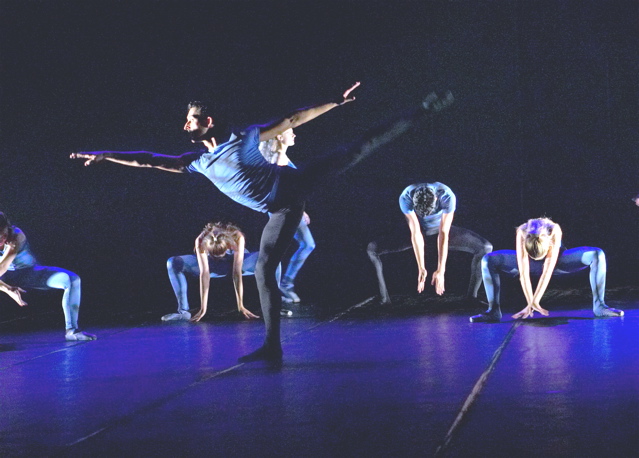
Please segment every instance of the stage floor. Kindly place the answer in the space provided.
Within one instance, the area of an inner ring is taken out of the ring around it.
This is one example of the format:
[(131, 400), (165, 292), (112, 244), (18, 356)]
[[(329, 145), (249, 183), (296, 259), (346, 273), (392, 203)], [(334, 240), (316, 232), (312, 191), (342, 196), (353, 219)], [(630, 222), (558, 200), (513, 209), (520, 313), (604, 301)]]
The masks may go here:
[(578, 304), (547, 303), (551, 316), (521, 322), (506, 318), (500, 324), (472, 324), (467, 318), (478, 311), (458, 304), (454, 299), (395, 297), (393, 306), (380, 306), (373, 300), (342, 306), (294, 306), (295, 318), (282, 319), (284, 362), (280, 368), (260, 363), (238, 364), (236, 358), (260, 346), (264, 334), (261, 321), (242, 321), (224, 314), (212, 315), (206, 323), (161, 323), (161, 312), (119, 313), (85, 328), (99, 336), (96, 342), (64, 343), (62, 330), (50, 324), (63, 322), (59, 309), (0, 322), (0, 456), (225, 456), (329, 457), (380, 456), (522, 456), (618, 457), (639, 455), (639, 293), (635, 288), (619, 294), (608, 304), (626, 310), (624, 318), (593, 318), (587, 297)]

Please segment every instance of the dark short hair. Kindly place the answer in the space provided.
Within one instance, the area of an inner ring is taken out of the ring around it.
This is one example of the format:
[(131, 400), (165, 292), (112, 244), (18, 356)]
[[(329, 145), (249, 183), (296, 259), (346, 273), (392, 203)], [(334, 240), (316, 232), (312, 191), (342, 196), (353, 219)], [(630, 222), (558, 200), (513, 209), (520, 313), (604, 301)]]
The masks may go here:
[(435, 209), (436, 199), (435, 193), (432, 187), (428, 186), (423, 186), (416, 188), (413, 194), (412, 199), (414, 207), (414, 211), (420, 216), (427, 216), (433, 213)]
[(6, 215), (2, 212), (0, 212), (0, 230), (3, 230), (8, 227), (11, 227), (11, 224), (8, 219)]
[(198, 101), (191, 101), (188, 105), (189, 110), (193, 108), (197, 109), (198, 113), (196, 116), (199, 119), (204, 119), (208, 117), (212, 117), (211, 111), (210, 111), (208, 107), (204, 102)]

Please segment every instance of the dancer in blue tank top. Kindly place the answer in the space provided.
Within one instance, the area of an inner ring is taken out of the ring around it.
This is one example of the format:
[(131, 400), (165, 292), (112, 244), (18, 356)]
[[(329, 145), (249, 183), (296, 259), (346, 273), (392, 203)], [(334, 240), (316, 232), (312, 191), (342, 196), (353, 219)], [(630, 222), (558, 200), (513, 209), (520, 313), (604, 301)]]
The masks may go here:
[(21, 297), (19, 292), (25, 292), (22, 288), (45, 289), (64, 289), (62, 304), (66, 325), (65, 340), (70, 341), (86, 341), (97, 339), (94, 335), (80, 331), (78, 327), (78, 321), (81, 293), (80, 278), (75, 273), (56, 267), (40, 266), (31, 252), (25, 233), (16, 226), (12, 226), (4, 213), (0, 212), (0, 276), (1, 290), (7, 293), (21, 306), (27, 305)]
[(452, 225), (456, 207), (456, 196), (448, 186), (438, 182), (414, 184), (406, 187), (399, 197), (399, 206), (407, 221), (411, 235), (411, 243), (397, 242), (397, 236), (391, 240), (372, 242), (368, 245), (368, 255), (376, 269), (381, 303), (390, 303), (390, 296), (387, 289), (380, 255), (404, 251), (413, 248), (418, 268), (418, 281), (417, 290), (419, 294), (424, 290), (427, 274), (425, 260), (425, 236), (437, 236), (438, 258), (438, 266), (432, 277), (431, 284), (435, 286), (436, 293), (441, 296), (445, 290), (445, 274), (448, 254), (448, 250), (468, 252), (473, 255), (470, 278), (467, 294), (468, 301), (476, 301), (478, 290), (481, 284), (481, 258), (493, 249), (489, 241), (474, 232), (464, 228)]
[(360, 83), (356, 83), (342, 94), (336, 101), (298, 110), (281, 119), (266, 125), (252, 126), (234, 135), (225, 143), (217, 145), (214, 135), (214, 120), (204, 104), (194, 102), (190, 105), (184, 130), (189, 133), (193, 142), (202, 142), (209, 150), (204, 153), (187, 153), (180, 156), (170, 156), (144, 152), (120, 152), (104, 151), (88, 153), (72, 153), (71, 159), (85, 159), (85, 166), (108, 161), (136, 167), (150, 167), (167, 171), (203, 174), (221, 191), (236, 202), (255, 210), (272, 214), (263, 231), (255, 274), (266, 331), (264, 344), (254, 352), (239, 358), (240, 363), (262, 360), (278, 362), (282, 359), (280, 328), (281, 295), (277, 279), (277, 270), (302, 218), (306, 198), (317, 185), (328, 176), (342, 173), (403, 134), (429, 114), (436, 113), (454, 101), (450, 93), (442, 100), (435, 93), (428, 96), (413, 110), (371, 130), (358, 141), (312, 162), (303, 168), (297, 169), (269, 164), (259, 152), (259, 142), (271, 139), (287, 130), (300, 126), (337, 107), (356, 100), (350, 94)]

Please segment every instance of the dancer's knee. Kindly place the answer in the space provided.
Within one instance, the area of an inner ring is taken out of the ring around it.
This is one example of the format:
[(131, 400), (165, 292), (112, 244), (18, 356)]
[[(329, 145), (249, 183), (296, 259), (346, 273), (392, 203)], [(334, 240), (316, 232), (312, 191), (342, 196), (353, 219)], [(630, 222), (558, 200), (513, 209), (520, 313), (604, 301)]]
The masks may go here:
[(302, 251), (304, 254), (309, 255), (316, 247), (315, 241), (313, 240), (307, 241), (305, 240), (300, 242), (299, 246)]
[(177, 272), (182, 271), (184, 266), (184, 262), (182, 258), (179, 256), (174, 256), (176, 257), (172, 257), (167, 260), (167, 270), (170, 272)]

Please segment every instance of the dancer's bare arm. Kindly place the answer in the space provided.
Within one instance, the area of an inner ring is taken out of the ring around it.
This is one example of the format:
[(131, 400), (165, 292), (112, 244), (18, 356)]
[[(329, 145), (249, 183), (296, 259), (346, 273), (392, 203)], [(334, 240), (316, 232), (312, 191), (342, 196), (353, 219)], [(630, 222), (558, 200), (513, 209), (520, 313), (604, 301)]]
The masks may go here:
[(268, 140), (275, 137), (288, 129), (295, 128), (312, 120), (341, 105), (354, 101), (355, 97), (351, 96), (351, 92), (361, 84), (357, 82), (343, 93), (340, 100), (297, 110), (285, 117), (270, 124), (261, 126), (260, 141)]
[(513, 318), (525, 318), (532, 317), (535, 311), (547, 316), (549, 312), (540, 306), (540, 302), (547, 287), (558, 259), (561, 246), (562, 233), (559, 225), (555, 224), (550, 235), (552, 245), (545, 258), (542, 273), (534, 293), (530, 279), (529, 258), (525, 249), (525, 235), (523, 231), (517, 230), (517, 258), (520, 275), (520, 282), (528, 305), (522, 310), (513, 316)]
[(243, 302), (243, 291), (242, 268), (244, 258), (245, 240), (243, 235), (239, 234), (237, 240), (237, 246), (234, 251), (233, 266), (233, 281), (235, 292), (238, 310), (241, 313), (248, 319), (260, 318), (244, 307)]
[(419, 294), (424, 290), (427, 273), (425, 266), (424, 253), (424, 239), (421, 230), (420, 224), (415, 212), (412, 211), (404, 214), (406, 218), (411, 234), (411, 240), (418, 268), (418, 284), (417, 288)]
[(199, 277), (200, 295), (200, 310), (191, 318), (190, 322), (198, 322), (205, 315), (207, 311), (210, 282), (210, 272), (208, 260), (208, 253), (204, 250), (202, 250), (201, 245), (202, 238), (204, 234), (202, 234), (196, 239), (195, 246), (195, 250), (200, 273)]
[(18, 248), (27, 240), (23, 233), (19, 233), (15, 240), (6, 243), (4, 252), (0, 258), (0, 276), (4, 275), (9, 268), (16, 256), (18, 251)]
[(143, 151), (133, 152), (96, 151), (90, 152), (71, 153), (70, 159), (80, 159), (85, 161), (83, 165), (87, 166), (97, 164), (104, 161), (112, 162), (127, 166), (148, 168), (152, 168), (172, 172), (182, 173), (190, 163), (199, 157), (199, 153), (186, 153), (179, 156), (172, 156)]
[(450, 212), (442, 215), (438, 237), (438, 269), (433, 274), (432, 280), (431, 284), (435, 286), (436, 293), (439, 295), (443, 294), (445, 290), (445, 274), (448, 251), (449, 237), (450, 230), (454, 216), (454, 212)]

